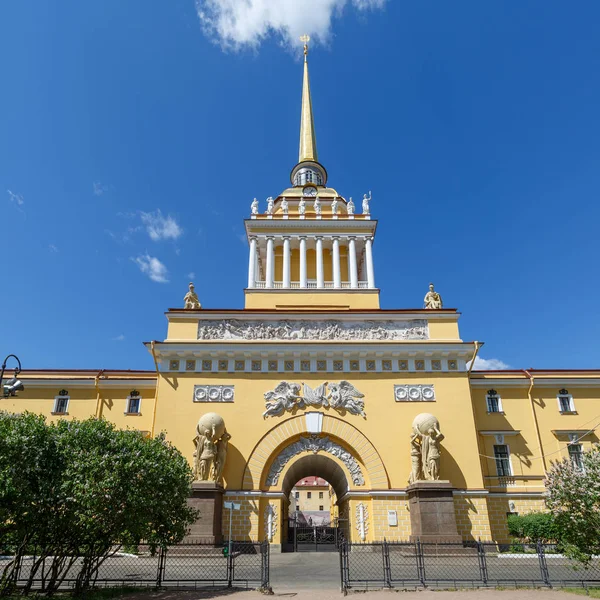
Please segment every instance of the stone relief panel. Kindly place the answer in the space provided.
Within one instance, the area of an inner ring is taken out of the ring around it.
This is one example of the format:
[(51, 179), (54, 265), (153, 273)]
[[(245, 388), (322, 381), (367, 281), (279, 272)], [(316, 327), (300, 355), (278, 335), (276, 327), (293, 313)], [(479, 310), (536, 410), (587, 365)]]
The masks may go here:
[(394, 395), (396, 402), (402, 402), (435, 401), (435, 390), (433, 384), (396, 384), (394, 387)]
[(361, 502), (356, 507), (356, 528), (359, 534), (361, 541), (365, 542), (367, 535), (369, 526), (368, 523), (368, 509), (367, 505)]
[(338, 383), (330, 383), (326, 382), (313, 389), (305, 383), (300, 384), (283, 381), (273, 390), (269, 391), (264, 394), (266, 409), (263, 413), (263, 418), (278, 416), (288, 412), (309, 407), (321, 407), (326, 408), (330, 407), (339, 412), (347, 412), (365, 417), (363, 395), (348, 381), (343, 380)]
[(273, 542), (273, 540), (277, 530), (277, 509), (273, 504), (268, 504), (265, 509), (264, 514), (264, 525), (265, 533), (266, 537), (269, 542)]
[(266, 322), (227, 319), (219, 321), (209, 320), (200, 320), (198, 324), (198, 339), (207, 340), (252, 340), (285, 341), (301, 340), (305, 341), (328, 340), (344, 341), (419, 340), (429, 339), (428, 325), (426, 320), (420, 319), (405, 321), (375, 321), (349, 322), (337, 320), (317, 321), (283, 320)]
[(351, 475), (354, 485), (361, 486), (365, 484), (364, 477), (360, 466), (352, 454), (338, 444), (334, 442), (328, 437), (319, 437), (315, 435), (308, 437), (303, 437), (286, 447), (276, 458), (271, 467), (266, 480), (266, 485), (270, 486), (277, 485), (282, 471), (289, 460), (301, 453), (308, 452), (316, 453), (325, 452), (337, 457), (346, 467)]
[(234, 385), (194, 385), (193, 402), (234, 402)]

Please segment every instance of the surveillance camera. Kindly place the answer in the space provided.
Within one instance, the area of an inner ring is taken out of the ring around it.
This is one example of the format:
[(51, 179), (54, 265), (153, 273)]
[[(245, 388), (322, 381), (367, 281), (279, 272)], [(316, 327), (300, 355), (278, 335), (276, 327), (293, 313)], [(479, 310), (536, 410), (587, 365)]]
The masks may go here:
[(19, 380), (15, 378), (11, 378), (3, 387), (4, 397), (15, 396), (18, 391), (22, 391), (25, 389), (23, 383)]

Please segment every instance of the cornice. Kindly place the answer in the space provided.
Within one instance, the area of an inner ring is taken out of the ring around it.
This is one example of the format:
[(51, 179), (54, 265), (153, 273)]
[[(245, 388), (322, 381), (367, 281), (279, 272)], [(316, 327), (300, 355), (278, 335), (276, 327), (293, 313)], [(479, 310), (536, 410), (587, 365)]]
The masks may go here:
[[(26, 388), (46, 388), (50, 387), (65, 388), (94, 388), (96, 384), (94, 379), (61, 378), (31, 378), (20, 376)], [(156, 385), (156, 377), (149, 379), (129, 379), (99, 380), (98, 385), (100, 390), (106, 389), (123, 388), (127, 387), (145, 389), (153, 389)]]
[(281, 230), (282, 234), (289, 230), (293, 230), (299, 232), (309, 230), (309, 231), (318, 230), (325, 233), (335, 233), (340, 230), (358, 230), (361, 232), (356, 235), (374, 235), (376, 231), (378, 220), (349, 219), (345, 218), (334, 219), (328, 218), (323, 219), (309, 218), (301, 219), (297, 218), (285, 219), (280, 218), (276, 219), (264, 219), (256, 220), (247, 218), (244, 222), (247, 235), (251, 235), (265, 231)]

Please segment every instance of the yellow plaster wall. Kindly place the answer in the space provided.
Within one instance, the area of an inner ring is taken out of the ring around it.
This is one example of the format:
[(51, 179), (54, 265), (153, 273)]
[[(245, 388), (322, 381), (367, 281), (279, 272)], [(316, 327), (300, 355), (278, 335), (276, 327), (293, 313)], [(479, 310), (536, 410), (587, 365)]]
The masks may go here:
[[(261, 541), (265, 539), (264, 528), (260, 526), (263, 519), (261, 508), (261, 503), (263, 499), (244, 495), (228, 495), (224, 497), (224, 501), (238, 503), (241, 505), (239, 510), (233, 511), (232, 520), (232, 540), (237, 541)], [(222, 530), (224, 539), (228, 539), (229, 533), (229, 528), (230, 510), (224, 508), (222, 515)]]
[(458, 324), (458, 315), (448, 319), (440, 319), (430, 320), (428, 324), (429, 326), (429, 334), (431, 340), (459, 340), (460, 338)]
[[(331, 290), (321, 291), (294, 291), (290, 292), (252, 289), (245, 291), (245, 309), (274, 309), (305, 308), (309, 310), (332, 309), (355, 309), (374, 310), (379, 309), (379, 290), (362, 290), (358, 292), (338, 292)], [(307, 277), (311, 278), (310, 272)]]
[[(472, 413), (469, 387), (466, 374), (397, 374), (371, 373), (352, 376), (348, 373), (339, 373), (339, 379), (347, 379), (365, 394), (367, 419), (348, 414), (341, 416), (331, 408), (323, 411), (356, 426), (373, 445), (384, 464), (393, 488), (405, 488), (410, 468), (409, 437), (414, 416), (422, 412), (433, 412), (438, 418), (445, 436), (441, 465), (441, 478), (450, 480), (455, 486), (481, 489), (483, 485), (478, 455), (472, 450), (478, 446)], [(310, 373), (289, 375), (263, 373), (182, 374), (162, 374), (157, 412), (156, 431), (166, 430), (167, 436), (192, 462), (194, 427), (200, 417), (207, 412), (217, 411), (224, 419), (231, 437), (225, 475), (226, 484), (231, 489), (242, 489), (242, 479), (246, 462), (257, 442), (279, 423), (290, 418), (289, 413), (280, 417), (263, 419), (264, 393), (275, 388), (281, 380), (304, 381), (313, 388), (332, 378), (331, 374)], [(394, 402), (393, 385), (399, 383), (434, 383), (438, 401), (432, 403)], [(232, 403), (196, 403), (192, 401), (194, 384), (234, 384), (236, 401)], [(279, 431), (275, 446), (286, 443), (286, 436)], [(264, 463), (269, 465), (275, 456), (263, 456)], [(255, 489), (261, 484), (254, 480), (253, 485)]]
[[(517, 512), (520, 514), (526, 514), (532, 512), (546, 511), (546, 507), (543, 497), (533, 498), (529, 497), (525, 498), (517, 496), (495, 497), (488, 497), (488, 506), (490, 525), (491, 539), (500, 543), (509, 543), (511, 539), (508, 531), (507, 520), (507, 512)], [(511, 511), (509, 504), (510, 502), (514, 503), (514, 511)]]
[(491, 531), (488, 510), (487, 500), (486, 496), (466, 495), (454, 495), (454, 501), (456, 520), (458, 533), (465, 539), (475, 540), (481, 538), (482, 541), (491, 539)]
[[(407, 541), (411, 534), (411, 530), (409, 506), (407, 498), (395, 496), (376, 496), (371, 499), (371, 516), (372, 536), (374, 540), (383, 540), (384, 538), (389, 541)], [(388, 510), (396, 510), (398, 526), (390, 526), (388, 522)]]

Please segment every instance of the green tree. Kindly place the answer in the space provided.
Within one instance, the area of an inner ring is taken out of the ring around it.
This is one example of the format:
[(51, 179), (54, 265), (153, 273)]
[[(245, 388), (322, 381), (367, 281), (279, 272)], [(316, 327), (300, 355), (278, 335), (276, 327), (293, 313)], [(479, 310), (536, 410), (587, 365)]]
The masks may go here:
[(80, 592), (93, 584), (103, 563), (124, 545), (133, 546), (145, 541), (154, 549), (180, 541), (197, 515), (187, 504), (192, 472), (185, 458), (161, 434), (152, 440), (133, 430), (121, 430), (104, 420), (63, 420), (48, 426), (41, 417), (30, 415), (3, 415), (0, 421), (0, 513), (4, 543), (13, 548), (16, 559), (5, 569), (2, 591), (7, 594), (13, 589), (15, 572), (25, 551), (34, 554), (25, 593), (31, 588), (34, 578), (43, 578), (49, 595), (57, 590), (67, 575), (76, 580), (75, 589)]
[(546, 485), (548, 492), (546, 503), (553, 515), (559, 537), (566, 553), (584, 563), (588, 564), (593, 555), (600, 554), (600, 538), (597, 533), (600, 529), (600, 450), (596, 447), (582, 455), (582, 468), (577, 467), (567, 458), (552, 463), (551, 467), (547, 474)]
[(553, 515), (549, 512), (533, 512), (523, 515), (508, 515), (508, 525), (509, 533), (516, 538), (525, 543), (535, 543), (539, 542), (544, 543), (559, 541), (559, 533)]

